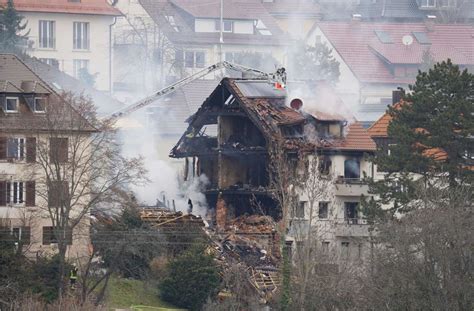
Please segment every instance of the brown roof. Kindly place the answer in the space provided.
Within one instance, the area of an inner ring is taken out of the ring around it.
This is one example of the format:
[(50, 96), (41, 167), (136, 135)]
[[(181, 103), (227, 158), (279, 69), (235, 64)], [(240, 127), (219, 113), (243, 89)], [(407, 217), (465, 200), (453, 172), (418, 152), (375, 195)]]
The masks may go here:
[[(2, 85), (9, 86), (15, 85), (15, 88), (3, 88), (3, 93), (12, 93), (17, 94), (19, 101), (19, 113), (4, 113), (0, 107), (0, 131), (20, 131), (43, 130), (49, 130), (46, 120), (45, 115), (32, 112), (28, 105), (26, 94), (31, 93), (41, 94), (49, 96), (49, 105), (57, 105), (54, 110), (62, 113), (63, 117), (60, 123), (56, 124), (55, 129), (61, 130), (96, 131), (89, 123), (76, 112), (74, 108), (64, 101), (50, 88), (46, 82), (21, 60), (16, 56), (12, 54), (0, 54), (0, 80), (5, 81)], [(75, 124), (83, 126), (79, 129)], [(78, 122), (71, 122), (71, 120), (78, 120)]]
[[(71, 2), (67, 0), (14, 0), (15, 9), (21, 12), (40, 12), (57, 13), (80, 14), (102, 15), (119, 16), (123, 14), (118, 9), (113, 7), (105, 0), (83, 0), (76, 2)], [(8, 2), (5, 0), (0, 0), (0, 6), (3, 6)]]

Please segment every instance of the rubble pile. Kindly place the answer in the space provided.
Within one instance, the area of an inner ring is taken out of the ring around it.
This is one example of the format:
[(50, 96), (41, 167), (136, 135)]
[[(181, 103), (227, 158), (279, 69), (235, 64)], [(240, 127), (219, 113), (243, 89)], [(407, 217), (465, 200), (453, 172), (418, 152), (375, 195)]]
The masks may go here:
[(248, 275), (249, 282), (254, 286), (263, 300), (267, 301), (278, 288), (280, 281), (279, 270), (278, 268), (281, 255), (279, 249), (279, 240), (274, 220), (270, 216), (252, 215), (245, 215), (227, 221), (226, 226), (224, 231), (210, 235), (215, 245), (213, 253), (218, 263), (220, 264), (224, 271), (229, 270), (232, 265), (245, 265)]

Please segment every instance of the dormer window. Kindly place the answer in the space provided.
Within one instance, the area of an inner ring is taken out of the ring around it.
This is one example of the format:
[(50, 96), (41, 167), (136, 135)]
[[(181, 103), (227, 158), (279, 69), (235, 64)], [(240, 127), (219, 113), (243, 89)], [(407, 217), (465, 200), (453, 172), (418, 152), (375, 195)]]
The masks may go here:
[(34, 105), (34, 112), (40, 113), (44, 113), (45, 111), (45, 98), (39, 97), (37, 98), (35, 98)]
[[(233, 32), (233, 21), (225, 20), (223, 20), (223, 32)], [(215, 29), (216, 31), (220, 31), (221, 27), (220, 26), (221, 23), (220, 20), (216, 20), (215, 23)]]
[(6, 112), (18, 112), (18, 104), (19, 102), (17, 97), (7, 97), (6, 100)]

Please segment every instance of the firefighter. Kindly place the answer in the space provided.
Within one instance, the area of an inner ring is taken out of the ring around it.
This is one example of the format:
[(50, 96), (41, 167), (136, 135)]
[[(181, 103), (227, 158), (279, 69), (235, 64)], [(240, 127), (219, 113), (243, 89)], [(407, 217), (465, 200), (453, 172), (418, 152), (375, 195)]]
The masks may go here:
[(70, 278), (69, 276), (71, 288), (74, 289), (75, 289), (76, 282), (77, 280), (77, 276), (78, 270), (75, 263), (73, 263), (73, 266), (70, 272)]

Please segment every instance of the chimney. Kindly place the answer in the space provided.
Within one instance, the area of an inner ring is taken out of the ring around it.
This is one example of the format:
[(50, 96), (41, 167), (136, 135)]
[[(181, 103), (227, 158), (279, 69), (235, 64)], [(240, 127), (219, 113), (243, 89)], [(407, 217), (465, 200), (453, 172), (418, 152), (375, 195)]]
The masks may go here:
[(436, 15), (427, 15), (425, 19), (425, 26), (428, 32), (430, 32), (434, 31), (434, 27), (437, 17)]
[(400, 102), (403, 98), (405, 94), (405, 90), (404, 89), (399, 87), (397, 90), (393, 90), (392, 93), (392, 103), (393, 105)]

